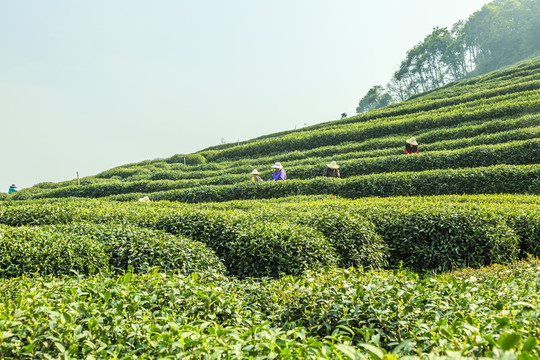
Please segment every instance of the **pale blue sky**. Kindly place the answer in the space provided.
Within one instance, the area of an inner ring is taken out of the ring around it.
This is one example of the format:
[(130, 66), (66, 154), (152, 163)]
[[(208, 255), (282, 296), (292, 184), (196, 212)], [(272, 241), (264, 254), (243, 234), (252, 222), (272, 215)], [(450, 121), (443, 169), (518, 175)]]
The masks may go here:
[(21, 189), (45, 181), (61, 181), (94, 174), (122, 164), (192, 152), (220, 143), (221, 137), (232, 142), (339, 118), (343, 111), (353, 116), (358, 102), (371, 86), (388, 82), (407, 51), (437, 27), (449, 26), (479, 10), (488, 0), (372, 0), (288, 0), (259, 1), (255, 0), (132, 1), (57, 1), (0, 0), (0, 120), (2, 128), (0, 182), (0, 191), (6, 191), (13, 182)]

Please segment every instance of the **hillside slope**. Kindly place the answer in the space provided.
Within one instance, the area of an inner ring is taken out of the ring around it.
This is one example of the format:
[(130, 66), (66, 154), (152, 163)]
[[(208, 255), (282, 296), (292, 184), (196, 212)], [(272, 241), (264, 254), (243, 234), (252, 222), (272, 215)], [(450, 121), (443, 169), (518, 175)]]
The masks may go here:
[[(429, 195), (475, 193), (540, 193), (540, 62), (539, 58), (502, 70), (447, 85), (407, 101), (346, 119), (324, 123), (298, 130), (271, 134), (238, 144), (219, 145), (188, 155), (178, 154), (166, 159), (150, 160), (114, 168), (85, 179), (91, 181), (93, 185), (77, 186), (75, 180), (58, 183), (42, 183), (13, 195), (13, 199), (68, 197), (111, 197), (116, 200), (131, 200), (147, 194), (153, 200), (163, 199), (190, 202), (277, 197), (287, 195), (332, 193), (352, 198), (375, 195)], [(278, 161), (284, 165), (289, 180), (280, 184), (267, 182), (252, 185), (248, 174), (256, 167), (264, 180), (271, 176), (271, 164)], [(342, 181), (320, 177), (326, 164), (333, 160), (339, 161)], [(414, 135), (420, 144), (420, 153), (413, 156), (403, 155), (404, 140)]]

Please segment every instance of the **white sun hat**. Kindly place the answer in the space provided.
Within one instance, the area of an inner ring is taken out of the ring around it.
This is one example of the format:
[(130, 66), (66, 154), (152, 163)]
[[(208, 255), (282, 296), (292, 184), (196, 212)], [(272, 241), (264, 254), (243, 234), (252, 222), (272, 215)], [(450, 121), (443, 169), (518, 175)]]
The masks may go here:
[(336, 161), (331, 161), (331, 163), (326, 165), (328, 166), (326, 167), (333, 169), (338, 169), (339, 167), (339, 165), (337, 165)]
[(273, 168), (280, 169), (284, 168), (283, 167), (280, 162), (276, 162), (272, 167)]
[(259, 175), (259, 171), (258, 173), (257, 169), (255, 169), (250, 173), (253, 175)]
[(411, 145), (418, 146), (418, 144), (415, 138), (416, 137), (411, 137), (411, 138), (406, 140), (407, 143)]

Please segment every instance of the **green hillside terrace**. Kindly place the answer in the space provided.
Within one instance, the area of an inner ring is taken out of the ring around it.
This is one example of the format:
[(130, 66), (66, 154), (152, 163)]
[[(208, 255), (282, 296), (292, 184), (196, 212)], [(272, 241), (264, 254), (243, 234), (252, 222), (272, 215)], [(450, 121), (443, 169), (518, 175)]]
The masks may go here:
[[(499, 172), (502, 165), (515, 166), (529, 165), (527, 172), (536, 172), (540, 162), (540, 58), (503, 70), (453, 83), (398, 104), (345, 119), (328, 122), (294, 131), (271, 134), (237, 144), (227, 144), (209, 148), (193, 154), (178, 154), (166, 159), (149, 160), (117, 167), (84, 179), (91, 181), (92, 185), (78, 186), (75, 180), (55, 184), (42, 183), (11, 196), (14, 200), (62, 197), (105, 197), (119, 195), (118, 199), (130, 200), (144, 193), (154, 199), (164, 199), (186, 201), (186, 197), (177, 194), (190, 192), (192, 201), (219, 201), (247, 196), (277, 196), (285, 185), (287, 195), (322, 193), (320, 188), (309, 191), (310, 184), (321, 175), (326, 164), (333, 160), (338, 161), (343, 181), (349, 179), (348, 183), (373, 182), (373, 178), (362, 180), (358, 177), (373, 175), (384, 176), (386, 182), (396, 181), (396, 188), (403, 177), (416, 173), (424, 177), (432, 171), (435, 178), (440, 178), (440, 170), (447, 169), (473, 175), (473, 168), (483, 168), (482, 172)], [(270, 166), (277, 161), (281, 162), (287, 172), (290, 185), (265, 184), (265, 191), (249, 190), (249, 174), (256, 167), (265, 180), (271, 175)], [(484, 191), (478, 187), (474, 190), (452, 186), (441, 186), (430, 194), (477, 193)], [(415, 136), (419, 143), (420, 154), (406, 157), (403, 150), (405, 139)], [(512, 191), (536, 192), (536, 179), (524, 177), (524, 184), (515, 184)], [(388, 195), (418, 195), (423, 193), (414, 186), (402, 193), (393, 189)], [(373, 191), (354, 194), (354, 197), (373, 195)], [(506, 191), (502, 187), (498, 190), (491, 187), (486, 193)], [(246, 191), (231, 191), (248, 186)], [(229, 196), (216, 195), (229, 192)]]

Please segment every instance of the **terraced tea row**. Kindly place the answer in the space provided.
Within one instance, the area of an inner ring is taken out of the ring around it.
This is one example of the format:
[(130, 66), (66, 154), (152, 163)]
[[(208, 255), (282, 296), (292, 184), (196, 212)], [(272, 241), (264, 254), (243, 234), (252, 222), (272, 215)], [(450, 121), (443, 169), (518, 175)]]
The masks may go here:
[[(427, 151), (414, 156), (395, 155), (348, 160), (340, 160), (341, 174), (349, 179), (362, 175), (393, 172), (421, 172), (426, 170), (449, 169), (471, 167), (483, 167), (501, 164), (516, 165), (537, 164), (540, 157), (540, 139), (534, 138), (529, 140), (515, 141), (497, 145), (474, 146), (450, 151)], [(26, 193), (16, 194), (15, 199), (77, 196), (82, 197), (101, 197), (120, 194), (137, 193), (153, 193), (175, 189), (192, 189), (196, 191), (204, 190), (207, 185), (226, 185), (248, 181), (249, 168), (240, 167), (228, 171), (240, 173), (223, 175), (214, 171), (205, 171), (201, 180), (165, 181), (111, 182), (81, 187), (77, 186), (62, 187), (57, 189), (39, 191), (34, 194)], [(299, 161), (298, 166), (288, 166), (287, 171), (289, 179), (307, 180), (316, 178), (322, 174), (323, 165), (316, 159), (311, 160), (317, 164), (311, 166), (309, 160)], [(514, 136), (535, 136), (537, 131), (530, 132), (524, 131), (516, 132)], [(502, 133), (497, 136), (488, 136), (487, 139), (507, 138), (512, 135)], [(270, 171), (261, 171), (261, 175), (267, 179), (270, 175)], [(391, 195), (415, 195), (420, 193), (395, 193)], [(529, 189), (530, 183), (525, 190), (534, 192), (534, 188)], [(442, 192), (433, 194), (445, 194), (446, 189)], [(200, 174), (190, 172), (198, 177)], [(482, 141), (487, 137), (481, 137)], [(185, 176), (189, 174), (180, 173)]]
[[(403, 140), (406, 134), (388, 136), (359, 143), (349, 143), (344, 145), (323, 147), (312, 150), (290, 152), (277, 155), (250, 158), (233, 161), (212, 162), (190, 167), (174, 165), (169, 166), (156, 163), (154, 169), (150, 166), (140, 167), (130, 167), (132, 171), (136, 168), (140, 171), (133, 173), (125, 179), (126, 181), (138, 179), (143, 176), (152, 180), (189, 178), (191, 176), (201, 176), (202, 172), (215, 170), (215, 173), (205, 173), (205, 177), (226, 173), (246, 173), (246, 170), (254, 167), (262, 169), (264, 164), (271, 164), (278, 158), (282, 164), (290, 165), (322, 163), (332, 160), (343, 160), (392, 155), (403, 155)], [(540, 115), (528, 115), (521, 118), (491, 121), (486, 121), (485, 123), (434, 130), (417, 134), (416, 138), (421, 144), (421, 151), (442, 150), (450, 150), (480, 145), (498, 144), (511, 141), (539, 138)], [(125, 175), (122, 173), (115, 173), (115, 169), (107, 172), (107, 176), (114, 176)], [(162, 170), (165, 166), (168, 170)], [(194, 172), (198, 175), (189, 174)]]
[(310, 132), (290, 134), (277, 138), (256, 141), (215, 152), (204, 152), (200, 153), (209, 161), (215, 161), (219, 159), (242, 157), (248, 158), (257, 155), (266, 155), (278, 152), (304, 150), (343, 143), (353, 141), (357, 142), (397, 133), (413, 133), (428, 128), (452, 126), (468, 121), (499, 118), (506, 116), (517, 116), (540, 112), (540, 89), (516, 94), (511, 94), (488, 99), (480, 99), (468, 104), (461, 104), (437, 110), (419, 113), (414, 113), (404, 116), (383, 118), (376, 121), (364, 123), (357, 123), (320, 129)]
[(130, 269), (137, 272), (145, 271), (152, 267), (158, 266), (165, 270), (186, 273), (197, 271), (213, 271), (224, 274), (225, 267), (212, 251), (201, 243), (182, 237), (177, 237), (166, 233), (138, 228), (131, 225), (99, 225), (82, 222), (70, 225), (15, 227), (4, 226), (0, 228), (0, 277), (6, 278), (34, 274), (61, 276), (66, 275), (73, 276), (77, 274), (86, 275), (106, 270), (113, 271), (126, 271)]
[[(332, 194), (353, 199), (369, 196), (405, 196), (412, 195), (476, 194), (521, 193), (540, 194), (539, 184), (540, 165), (496, 165), (498, 166), (459, 169), (431, 170), (416, 172), (409, 172), (387, 173), (355, 176), (340, 180), (320, 177), (307, 180), (289, 180), (282, 182), (270, 182), (258, 183), (244, 182), (232, 185), (208, 186), (151, 193), (149, 195), (151, 200), (160, 200), (177, 201), (189, 203), (221, 201), (227, 201), (241, 199), (265, 199), (299, 195)], [(130, 193), (130, 194), (110, 196), (110, 200), (135, 201), (146, 193)]]
[[(146, 179), (155, 180), (173, 180), (201, 178), (233, 173), (244, 173), (254, 167), (260, 168), (264, 165), (272, 163), (277, 159), (286, 164), (295, 160), (302, 160), (313, 163), (316, 157), (320, 157), (319, 161), (324, 163), (324, 159), (359, 158), (403, 153), (403, 140), (407, 134), (398, 134), (358, 143), (349, 143), (337, 146), (328, 146), (306, 151), (297, 151), (269, 156), (247, 158), (232, 161), (210, 162), (198, 165), (186, 166), (165, 161), (154, 161), (141, 164), (134, 164), (112, 169), (98, 175), (101, 178), (120, 178), (126, 181), (133, 181)], [(478, 124), (474, 123), (450, 128), (438, 128), (418, 134), (417, 138), (422, 144), (421, 149), (427, 151), (432, 150), (453, 149), (463, 147), (532, 138), (537, 138), (540, 121), (539, 115), (528, 115), (515, 119), (487, 120)], [(206, 173), (214, 169), (215, 173)]]

